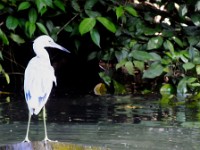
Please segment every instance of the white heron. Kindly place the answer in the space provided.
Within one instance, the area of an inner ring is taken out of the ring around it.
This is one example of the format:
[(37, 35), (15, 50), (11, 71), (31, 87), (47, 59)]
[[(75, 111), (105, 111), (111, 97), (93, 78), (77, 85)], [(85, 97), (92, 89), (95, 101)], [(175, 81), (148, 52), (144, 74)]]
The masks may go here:
[(55, 43), (52, 38), (46, 35), (42, 35), (35, 39), (33, 45), (33, 49), (36, 55), (36, 56), (32, 58), (29, 62), (27, 67), (25, 71), (24, 86), (24, 88), (25, 98), (28, 106), (29, 112), (28, 122), (26, 136), (24, 142), (30, 142), (29, 137), (28, 137), (31, 118), (32, 114), (38, 115), (38, 114), (41, 110), (43, 107), (43, 112), (44, 128), (45, 136), (44, 141), (49, 141), (47, 134), (46, 121), (46, 114), (45, 105), (47, 101), (54, 83), (56, 86), (56, 78), (54, 73), (54, 69), (51, 65), (48, 52), (47, 52), (45, 48), (48, 47), (56, 48), (66, 52), (70, 52), (68, 50), (61, 46)]

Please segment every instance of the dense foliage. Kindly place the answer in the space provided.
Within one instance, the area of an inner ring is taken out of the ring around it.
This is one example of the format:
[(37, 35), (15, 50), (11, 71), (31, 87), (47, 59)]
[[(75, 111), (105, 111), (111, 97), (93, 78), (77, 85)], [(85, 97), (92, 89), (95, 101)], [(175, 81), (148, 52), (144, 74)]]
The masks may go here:
[[(82, 38), (89, 35), (92, 39), (87, 43), (93, 43), (97, 47), (88, 56), (88, 60), (98, 59), (103, 70), (99, 75), (107, 86), (113, 86), (115, 93), (122, 94), (131, 91), (141, 92), (152, 91), (160, 89), (160, 92), (163, 97), (162, 102), (167, 103), (176, 95), (184, 97), (193, 95), (193, 99), (198, 100), (200, 93), (200, 84), (199, 80), (200, 70), (200, 55), (199, 48), (200, 34), (199, 30), (200, 24), (200, 2), (192, 0), (173, 1), (160, 0), (136, 1), (92, 0), (81, 1), (79, 0), (31, 0), (27, 1), (7, 0), (0, 1), (0, 26), (1, 52), (6, 47), (10, 45), (24, 43), (25, 41), (41, 34), (48, 34), (56, 40), (61, 33), (66, 33), (74, 40), (74, 50), (81, 51), (79, 48), (83, 41)], [(1, 66), (0, 71), (4, 74), (9, 82), (8, 76)], [(0, 58), (3, 59), (2, 54)]]

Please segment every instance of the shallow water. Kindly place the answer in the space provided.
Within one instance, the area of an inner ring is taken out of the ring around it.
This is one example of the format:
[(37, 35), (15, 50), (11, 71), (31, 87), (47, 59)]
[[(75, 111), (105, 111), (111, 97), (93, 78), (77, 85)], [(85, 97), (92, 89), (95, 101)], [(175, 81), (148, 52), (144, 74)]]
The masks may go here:
[[(47, 125), (49, 138), (53, 140), (57, 140), (61, 142), (66, 142), (96, 146), (102, 146), (117, 150), (129, 149), (152, 150), (193, 150), (200, 149), (200, 124), (198, 121), (198, 108), (187, 108), (183, 106), (171, 107), (161, 107), (157, 101), (157, 97), (144, 97), (136, 96), (132, 97), (128, 96), (116, 97), (109, 96), (105, 97), (97, 97), (88, 95), (88, 96), (57, 98), (51, 98), (47, 105)], [(22, 100), (16, 101), (10, 100), (2, 100), (0, 107), (0, 145), (2, 145), (21, 142), (24, 138), (26, 131), (28, 111), (27, 113), (26, 103)], [(30, 129), (30, 140), (34, 141), (43, 140), (44, 134), (42, 116), (33, 116)]]

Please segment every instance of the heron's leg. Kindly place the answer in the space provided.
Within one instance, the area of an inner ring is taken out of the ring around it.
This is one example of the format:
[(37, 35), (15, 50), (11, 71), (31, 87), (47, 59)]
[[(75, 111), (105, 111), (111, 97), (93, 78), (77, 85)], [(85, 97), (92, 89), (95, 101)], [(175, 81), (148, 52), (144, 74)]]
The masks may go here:
[(44, 105), (43, 110), (43, 114), (44, 128), (45, 136), (44, 141), (51, 141), (48, 137), (47, 133), (46, 120), (46, 110)]
[(31, 117), (31, 113), (29, 112), (28, 122), (26, 135), (25, 140), (22, 142), (30, 142), (29, 137), (28, 139), (30, 125)]

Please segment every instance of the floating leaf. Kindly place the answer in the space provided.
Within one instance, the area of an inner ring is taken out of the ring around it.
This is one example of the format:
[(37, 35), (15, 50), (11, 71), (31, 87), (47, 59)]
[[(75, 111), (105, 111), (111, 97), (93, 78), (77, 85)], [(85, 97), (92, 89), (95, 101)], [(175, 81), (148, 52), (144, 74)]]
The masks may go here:
[(96, 19), (94, 18), (86, 18), (82, 20), (79, 26), (79, 31), (81, 34), (82, 35), (90, 31), (91, 30), (92, 30), (96, 23)]
[(11, 36), (10, 36), (13, 41), (19, 44), (25, 43), (25, 40), (18, 35), (13, 33), (11, 33)]
[(36, 24), (42, 33), (43, 33), (47, 35), (48, 35), (48, 32), (45, 26), (41, 23), (37, 22)]
[(143, 78), (154, 78), (160, 76), (163, 72), (163, 67), (158, 63), (155, 63), (151, 64), (151, 65), (148, 69), (144, 71), (143, 76)]
[(17, 18), (16, 18), (12, 16), (8, 16), (6, 20), (6, 27), (11, 30), (15, 30), (19, 23)]
[(111, 21), (104, 17), (97, 17), (97, 20), (102, 24), (104, 24), (102, 25), (110, 31), (114, 33), (116, 32), (116, 27), (115, 26)]
[(100, 83), (98, 84), (94, 87), (94, 91), (95, 95), (99, 95), (100, 96), (105, 95), (107, 91), (107, 89), (104, 83)]
[(157, 49), (161, 47), (163, 43), (163, 38), (160, 36), (155, 37), (151, 38), (148, 42), (147, 47), (148, 50)]
[(30, 2), (21, 2), (18, 7), (18, 11), (24, 10), (29, 8), (31, 6)]
[(91, 30), (90, 31), (90, 35), (92, 39), (93, 42), (99, 47), (100, 47), (100, 35), (98, 31), (99, 30), (93, 29)]

